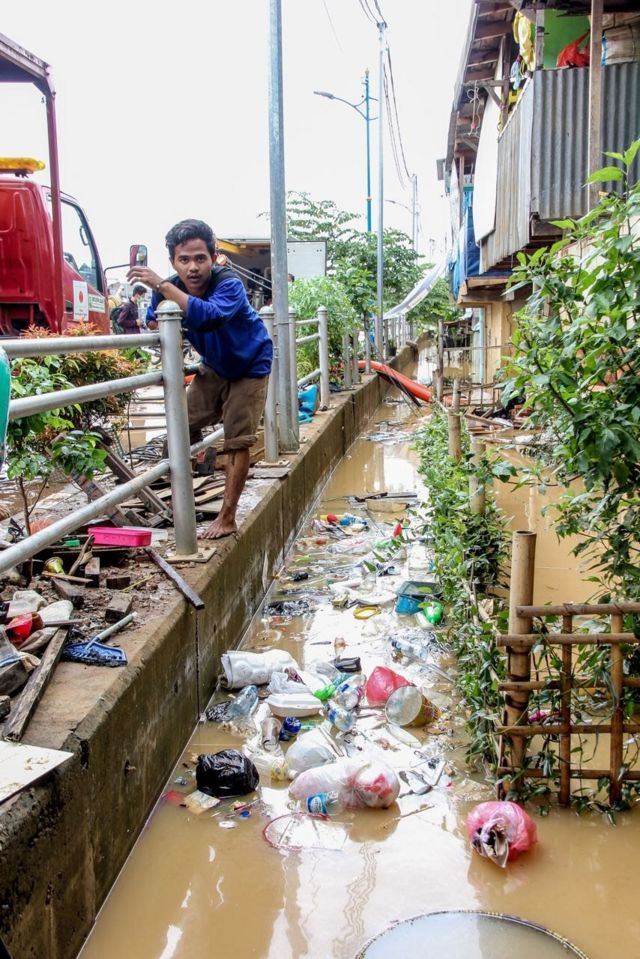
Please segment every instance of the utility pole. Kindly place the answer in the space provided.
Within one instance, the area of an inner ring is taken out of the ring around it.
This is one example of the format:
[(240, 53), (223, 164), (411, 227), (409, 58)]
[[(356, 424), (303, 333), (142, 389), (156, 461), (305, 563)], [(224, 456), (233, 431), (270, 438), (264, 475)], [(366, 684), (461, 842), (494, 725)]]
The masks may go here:
[(383, 168), (384, 152), (383, 146), (384, 140), (385, 99), (384, 80), (384, 72), (385, 36), (386, 24), (383, 20), (378, 23), (380, 45), (379, 58), (379, 152), (378, 170), (379, 190), (378, 202), (379, 204), (378, 217), (377, 256), (377, 308), (375, 328), (375, 338), (378, 355), (382, 359), (386, 358), (384, 339), (383, 301), (384, 295), (384, 281), (383, 277), (384, 267), (383, 233), (384, 225), (383, 207), (384, 203), (384, 172)]
[(412, 244), (414, 252), (417, 252), (417, 176), (415, 173), (412, 178)]
[(279, 381), (277, 385), (279, 410), (279, 431), (281, 448), (285, 451), (296, 452), (299, 447), (299, 426), (297, 406), (293, 404), (292, 384), (297, 378), (297, 371), (292, 366), (291, 336), (295, 337), (295, 325), (291, 329), (288, 301), (286, 206), (284, 159), (284, 137), (282, 71), (282, 25), (281, 0), (270, 0), (269, 120), (270, 203), (271, 243), (271, 264), (272, 302), (279, 355)]
[(369, 81), (369, 70), (367, 67), (364, 77), (366, 136), (367, 195), (366, 200), (367, 232), (372, 233), (372, 206), (371, 183), (370, 143), (370, 104)]

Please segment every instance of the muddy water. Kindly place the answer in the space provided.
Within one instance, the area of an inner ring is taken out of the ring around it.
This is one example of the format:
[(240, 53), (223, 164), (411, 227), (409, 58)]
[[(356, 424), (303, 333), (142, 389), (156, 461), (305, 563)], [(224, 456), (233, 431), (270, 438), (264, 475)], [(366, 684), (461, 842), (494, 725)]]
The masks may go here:
[[(539, 841), (535, 849), (503, 870), (472, 853), (465, 834), (465, 817), (473, 801), (489, 797), (485, 785), (466, 777), (463, 722), (450, 686), (428, 670), (389, 661), (388, 638), (414, 622), (386, 610), (366, 621), (356, 620), (351, 609), (335, 609), (320, 597), (316, 611), (288, 621), (276, 616), (256, 620), (245, 639), (245, 645), (260, 650), (273, 643), (289, 650), (303, 667), (332, 657), (335, 637), (343, 637), (347, 653), (361, 656), (365, 673), (378, 663), (388, 663), (415, 681), (442, 710), (441, 718), (427, 733), (413, 728), (417, 747), (430, 747), (448, 762), (439, 785), (424, 797), (409, 794), (405, 786), (391, 809), (345, 812), (318, 826), (311, 836), (293, 833), (291, 844), (302, 849), (278, 848), (267, 841), (264, 830), (275, 818), (289, 814), (287, 790), (280, 784), (261, 786), (257, 801), (241, 815), (228, 804), (198, 818), (176, 804), (193, 786), (193, 760), (196, 753), (240, 746), (243, 741), (210, 722), (199, 726), (167, 784), (168, 797), (159, 802), (100, 915), (80, 959), (210, 959), (217, 956), (238, 959), (351, 959), (394, 921), (438, 910), (485, 910), (516, 915), (560, 932), (594, 959), (637, 955), (640, 930), (636, 899), (636, 853), (640, 839), (639, 816), (621, 817), (615, 829), (600, 820), (559, 810), (537, 821)], [(408, 444), (383, 434), (414, 429), (405, 406), (383, 406), (370, 432), (378, 440), (360, 439), (336, 472), (316, 513), (365, 512), (343, 498), (354, 493), (416, 489), (416, 466)], [(291, 572), (305, 567), (320, 580), (360, 557), (344, 552), (326, 553), (307, 526), (272, 594), (281, 596)], [(373, 715), (359, 720), (354, 747), (373, 749), (398, 771), (418, 764), (413, 746), (401, 743)], [(501, 954), (490, 941), (470, 944), (464, 959), (494, 959)], [(548, 564), (566, 569), (566, 585), (577, 599), (579, 586), (569, 578), (570, 561), (554, 553)], [(381, 537), (390, 530), (388, 513), (371, 514)], [(386, 954), (395, 958), (428, 953), (393, 949)], [(557, 955), (540, 944), (535, 953), (537, 959)], [(443, 654), (434, 659), (445, 671), (453, 665)], [(539, 562), (545, 563), (545, 545), (538, 552)], [(515, 937), (511, 955), (521, 956)], [(514, 501), (512, 512), (527, 507)], [(387, 586), (382, 576), (374, 588)]]

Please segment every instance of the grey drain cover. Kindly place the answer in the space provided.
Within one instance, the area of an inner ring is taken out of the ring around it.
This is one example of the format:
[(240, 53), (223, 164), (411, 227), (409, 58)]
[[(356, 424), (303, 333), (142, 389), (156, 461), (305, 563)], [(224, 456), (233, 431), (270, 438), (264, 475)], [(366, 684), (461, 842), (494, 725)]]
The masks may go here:
[(518, 917), (493, 913), (466, 911), (448, 911), (424, 915), (400, 922), (376, 937), (359, 953), (357, 959), (448, 959), (512, 959), (516, 956), (520, 959), (588, 959), (583, 952), (556, 933)]

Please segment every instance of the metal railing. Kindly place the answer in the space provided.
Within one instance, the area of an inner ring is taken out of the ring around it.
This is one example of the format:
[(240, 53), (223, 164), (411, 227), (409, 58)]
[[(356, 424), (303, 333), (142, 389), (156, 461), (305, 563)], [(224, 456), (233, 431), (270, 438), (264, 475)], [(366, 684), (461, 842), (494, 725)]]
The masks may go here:
[[(156, 385), (163, 386), (168, 456), (154, 466), (30, 536), (0, 552), (0, 574), (31, 558), (39, 552), (90, 521), (110, 512), (135, 494), (168, 474), (170, 478), (176, 558), (196, 557), (198, 553), (195, 503), (191, 465), (191, 458), (219, 441), (224, 435), (223, 429), (217, 429), (200, 442), (190, 445), (181, 326), (182, 312), (176, 303), (165, 299), (157, 308), (158, 332), (137, 335), (135, 343), (121, 335), (35, 339), (23, 338), (3, 340), (2, 346), (9, 358), (39, 357), (49, 355), (62, 355), (99, 350), (124, 350), (136, 347), (160, 347), (161, 370), (13, 400), (8, 408), (11, 420)], [(290, 385), (281, 382), (282, 366), (279, 361), (277, 332), (274, 328), (272, 308), (266, 307), (261, 312), (274, 343), (274, 362), (270, 379), (264, 416), (265, 460), (275, 462), (279, 453), (278, 430), (283, 411), (278, 409), (277, 399), (285, 388), (295, 399), (295, 424), (297, 437), (298, 388), (319, 379), (321, 408), (326, 409), (329, 403), (328, 331), (326, 308), (321, 307), (314, 320), (296, 322), (295, 314), (289, 316), (289, 329), (295, 332), (296, 326), (317, 327), (317, 332), (289, 338), (291, 353), (289, 368), (293, 371)], [(295, 356), (298, 345), (318, 342), (319, 366), (307, 376), (297, 379)]]
[[(265, 462), (277, 462), (280, 446), (277, 436), (298, 434), (298, 390), (318, 379), (320, 388), (320, 409), (327, 409), (330, 400), (328, 345), (328, 321), (326, 307), (320, 307), (314, 319), (299, 320), (293, 310), (289, 310), (288, 321), (289, 335), (286, 339), (291, 353), (288, 363), (281, 363), (279, 331), (274, 321), (273, 307), (266, 306), (260, 312), (273, 342), (274, 356), (264, 415)], [(301, 345), (318, 342), (318, 367), (302, 378), (297, 378), (297, 348)], [(279, 398), (290, 391), (295, 398), (289, 410), (289, 404), (279, 403)], [(317, 332), (297, 336), (296, 331), (298, 327), (310, 328), (317, 327)], [(282, 375), (286, 376), (287, 371), (291, 371), (291, 383), (282, 384)], [(289, 415), (296, 422), (289, 422)]]

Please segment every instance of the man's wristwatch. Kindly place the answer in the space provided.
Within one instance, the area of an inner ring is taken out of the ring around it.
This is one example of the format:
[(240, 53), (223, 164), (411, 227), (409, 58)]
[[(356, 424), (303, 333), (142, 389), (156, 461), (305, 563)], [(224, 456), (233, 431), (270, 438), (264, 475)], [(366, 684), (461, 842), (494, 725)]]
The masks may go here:
[(156, 284), (155, 289), (155, 291), (159, 293), (161, 285), (165, 283), (166, 282), (170, 282), (166, 279), (162, 279)]

